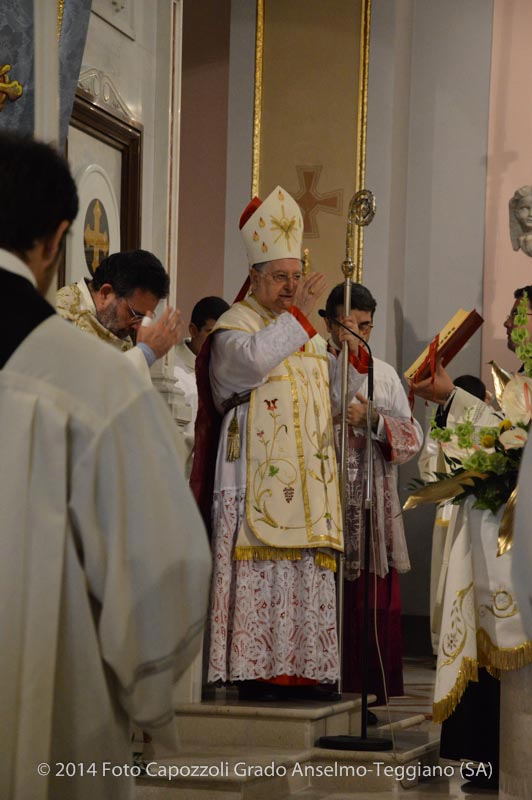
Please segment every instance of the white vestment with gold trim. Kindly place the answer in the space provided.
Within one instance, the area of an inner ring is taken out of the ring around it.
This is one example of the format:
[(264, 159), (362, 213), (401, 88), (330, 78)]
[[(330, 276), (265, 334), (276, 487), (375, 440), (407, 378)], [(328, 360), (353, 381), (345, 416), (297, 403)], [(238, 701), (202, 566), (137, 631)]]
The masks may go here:
[[(514, 591), (511, 573), (513, 550), (497, 556), (499, 528), (505, 505), (494, 515), (490, 510), (473, 509), (474, 498), (468, 498), (450, 520), (449, 535), (451, 544), (448, 569), (445, 583), (434, 699), (434, 720), (441, 723), (454, 711), (462, 696), (469, 680), (477, 680), (477, 667), (484, 667), (496, 677), (503, 671), (517, 669), (532, 662), (532, 644), (524, 629), (519, 606)], [(467, 413), (476, 427), (497, 424), (501, 421), (483, 402), (461, 389), (457, 389), (446, 423), (451, 427), (462, 421)]]
[[(251, 297), (220, 317), (211, 347), (211, 384), (216, 407), (234, 395), (251, 391), (251, 417), (249, 400), (226, 413), (223, 421), (218, 451), (213, 509), (214, 553), (209, 680), (248, 680), (288, 674), (332, 683), (338, 678), (338, 662), (333, 551), (342, 547), (331, 411), (339, 411), (341, 391), (341, 361), (327, 355), (322, 337), (310, 339), (306, 331), (291, 313), (271, 314)], [(228, 428), (236, 415), (240, 437), (240, 458), (227, 461)], [(350, 368), (350, 394), (351, 398), (364, 378)]]

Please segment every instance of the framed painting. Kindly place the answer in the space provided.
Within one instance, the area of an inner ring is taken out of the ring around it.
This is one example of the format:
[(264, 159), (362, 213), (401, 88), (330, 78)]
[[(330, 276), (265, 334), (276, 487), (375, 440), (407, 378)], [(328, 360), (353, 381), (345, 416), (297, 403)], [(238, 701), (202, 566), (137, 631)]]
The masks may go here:
[(68, 236), (64, 263), (58, 274), (58, 287), (90, 276), (104, 257), (115, 251), (137, 249), (140, 245), (142, 138), (142, 126), (126, 116), (120, 108), (116, 109), (99, 100), (83, 89), (77, 89), (67, 140), (67, 156), (78, 187), (80, 206), (78, 215)]

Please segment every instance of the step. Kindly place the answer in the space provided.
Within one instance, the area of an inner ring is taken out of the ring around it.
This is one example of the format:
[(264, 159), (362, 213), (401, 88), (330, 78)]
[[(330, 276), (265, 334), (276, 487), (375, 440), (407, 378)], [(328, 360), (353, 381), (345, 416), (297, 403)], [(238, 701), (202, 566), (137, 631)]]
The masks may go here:
[(359, 695), (343, 695), (342, 700), (335, 702), (309, 701), (257, 702), (247, 702), (230, 699), (206, 701), (196, 704), (184, 704), (177, 708), (176, 717), (179, 740), (187, 751), (194, 747), (209, 746), (218, 741), (236, 748), (253, 746), (285, 748), (310, 748), (320, 736), (352, 733), (360, 729), (361, 701)]
[(136, 780), (135, 800), (274, 800), (283, 795), (290, 795), (309, 786), (308, 778), (293, 773), (295, 765), (308, 763), (311, 755), (310, 750), (299, 751), (287, 750), (281, 752), (279, 748), (267, 747), (248, 748), (237, 754), (233, 746), (218, 745), (181, 753), (179, 757), (159, 759), (147, 766), (150, 773), (159, 772), (159, 778), (151, 775)]
[[(339, 792), (364, 791), (371, 792), (391, 790), (395, 787), (410, 788), (417, 785), (419, 779), (426, 779), (434, 775), (434, 767), (439, 763), (439, 727), (424, 720), (415, 726), (394, 729), (395, 751), (365, 752), (334, 750), (314, 748), (312, 754), (312, 763), (318, 763), (332, 771), (332, 775), (314, 776), (310, 782), (313, 789)], [(369, 732), (369, 736), (380, 736), (391, 737), (389, 728), (380, 732)]]
[(388, 735), (389, 731), (409, 728), (419, 726), (426, 722), (426, 716), (423, 714), (414, 714), (410, 715), (406, 714), (396, 715), (390, 715), (391, 721), (387, 719), (387, 715), (383, 714), (379, 716), (378, 725), (370, 729), (374, 731), (382, 733), (384, 735)]
[[(365, 794), (415, 786), (419, 778), (426, 779), (430, 776), (422, 771), (437, 764), (439, 756), (439, 728), (419, 714), (416, 723), (409, 726), (404, 724), (393, 728), (397, 751), (375, 752), (358, 752), (324, 749), (316, 746), (298, 747), (285, 741), (266, 746), (249, 738), (244, 744), (236, 745), (228, 741), (233, 723), (258, 722), (255, 733), (260, 732), (271, 740), (288, 712), (293, 720), (295, 708), (286, 708), (286, 704), (280, 708), (269, 708), (270, 715), (253, 716), (257, 707), (248, 707), (247, 714), (218, 714), (218, 722), (225, 721), (225, 734), (220, 723), (215, 736), (210, 725), (214, 717), (196, 713), (196, 719), (209, 729), (200, 744), (187, 745), (177, 757), (154, 759), (149, 768), (152, 775), (137, 780), (136, 800), (244, 800), (277, 800), (305, 795), (307, 790), (313, 790), (321, 797), (327, 797), (329, 793)], [(309, 709), (299, 709), (309, 720)], [(319, 716), (325, 709), (311, 709)], [(375, 737), (379, 732), (374, 729), (368, 734)], [(390, 728), (380, 733), (390, 735)], [(334, 715), (339, 719), (344, 712)]]

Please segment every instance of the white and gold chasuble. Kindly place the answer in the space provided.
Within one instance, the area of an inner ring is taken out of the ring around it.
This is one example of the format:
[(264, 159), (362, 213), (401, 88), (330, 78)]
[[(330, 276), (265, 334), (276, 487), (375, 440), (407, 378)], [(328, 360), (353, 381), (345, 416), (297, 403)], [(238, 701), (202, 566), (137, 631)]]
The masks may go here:
[[(327, 354), (318, 336), (310, 344), (308, 331), (292, 313), (271, 314), (251, 296), (222, 315), (212, 342), (209, 374), (214, 404), (223, 414), (213, 496), (213, 568), (208, 681), (269, 679), (281, 675), (299, 676), (322, 682), (335, 682), (339, 671), (336, 623), (335, 551), (341, 544), (332, 433), (328, 420), (341, 406), (341, 370), (337, 359)], [(237, 422), (241, 456), (227, 461), (230, 430)], [(352, 398), (365, 377), (350, 366), (348, 392)], [(227, 411), (227, 402), (236, 392), (242, 403)], [(330, 457), (319, 459), (316, 453)]]
[(121, 339), (100, 323), (97, 317), (95, 305), (86, 281), (82, 279), (76, 283), (62, 287), (56, 294), (56, 309), (58, 314), (81, 330), (98, 337), (102, 341), (106, 342), (124, 353), (129, 361), (146, 382), (151, 385), (151, 377), (145, 356), (140, 348), (134, 346), (132, 339), (128, 337)]
[(73, 323), (80, 329), (97, 336), (101, 340), (107, 342), (123, 352), (130, 350), (133, 346), (132, 338), (121, 339), (102, 325), (97, 318), (93, 299), (85, 280), (81, 280), (76, 283), (62, 287), (57, 293), (56, 300), (56, 309), (59, 315), (68, 321)]
[[(263, 558), (297, 558), (300, 548), (324, 548), (343, 549), (342, 527), (336, 462), (330, 406), (328, 361), (325, 341), (317, 334), (300, 350), (286, 358), (269, 373), (263, 384), (251, 391), (246, 440), (246, 517), (239, 531), (234, 556), (236, 560), (259, 557), (259, 547)], [(222, 323), (215, 329), (238, 330), (255, 333), (269, 325), (276, 318), (250, 296), (246, 301), (236, 304), (223, 315)], [(335, 561), (320, 554), (322, 563), (332, 567)], [(283, 549), (284, 553), (264, 552), (265, 548)]]

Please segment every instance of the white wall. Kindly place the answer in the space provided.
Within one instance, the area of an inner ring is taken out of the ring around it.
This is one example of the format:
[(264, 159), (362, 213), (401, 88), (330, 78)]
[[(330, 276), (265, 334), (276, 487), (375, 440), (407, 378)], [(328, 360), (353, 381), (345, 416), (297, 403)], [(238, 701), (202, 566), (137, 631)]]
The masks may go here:
[(247, 274), (247, 259), (238, 228), (238, 221), (243, 210), (251, 198), (254, 84), (256, 4), (247, 0), (232, 0), (229, 77), (226, 218), (224, 265), (224, 297), (230, 302), (234, 299)]
[[(143, 124), (142, 224), (141, 229), (142, 247), (153, 251), (166, 265), (167, 257), (167, 224), (161, 225), (161, 218), (166, 219), (166, 195), (168, 168), (168, 141), (169, 87), (171, 69), (170, 28), (169, 23), (172, 0), (132, 0), (135, 38), (132, 39), (91, 11), (82, 69), (94, 67), (106, 73), (112, 80), (135, 119)], [(157, 174), (157, 191), (154, 190), (154, 178)], [(170, 272), (173, 265), (167, 265)]]
[[(372, 0), (372, 16), (368, 118), (367, 186), (376, 193), (379, 212), (365, 236), (364, 281), (379, 300), (377, 323), (374, 333), (376, 353), (403, 371), (459, 307), (482, 311), (483, 243), (493, 0)], [(433, 509), (420, 509), (404, 515), (413, 570), (401, 580), (405, 614), (428, 614), (430, 556)], [(455, 360), (449, 370), (454, 376), (466, 372), (480, 375), (480, 338), (478, 334)], [(406, 485), (416, 474), (415, 462), (399, 471), (402, 497), (407, 495)], [(422, 424), (427, 413), (418, 400), (415, 413)]]

